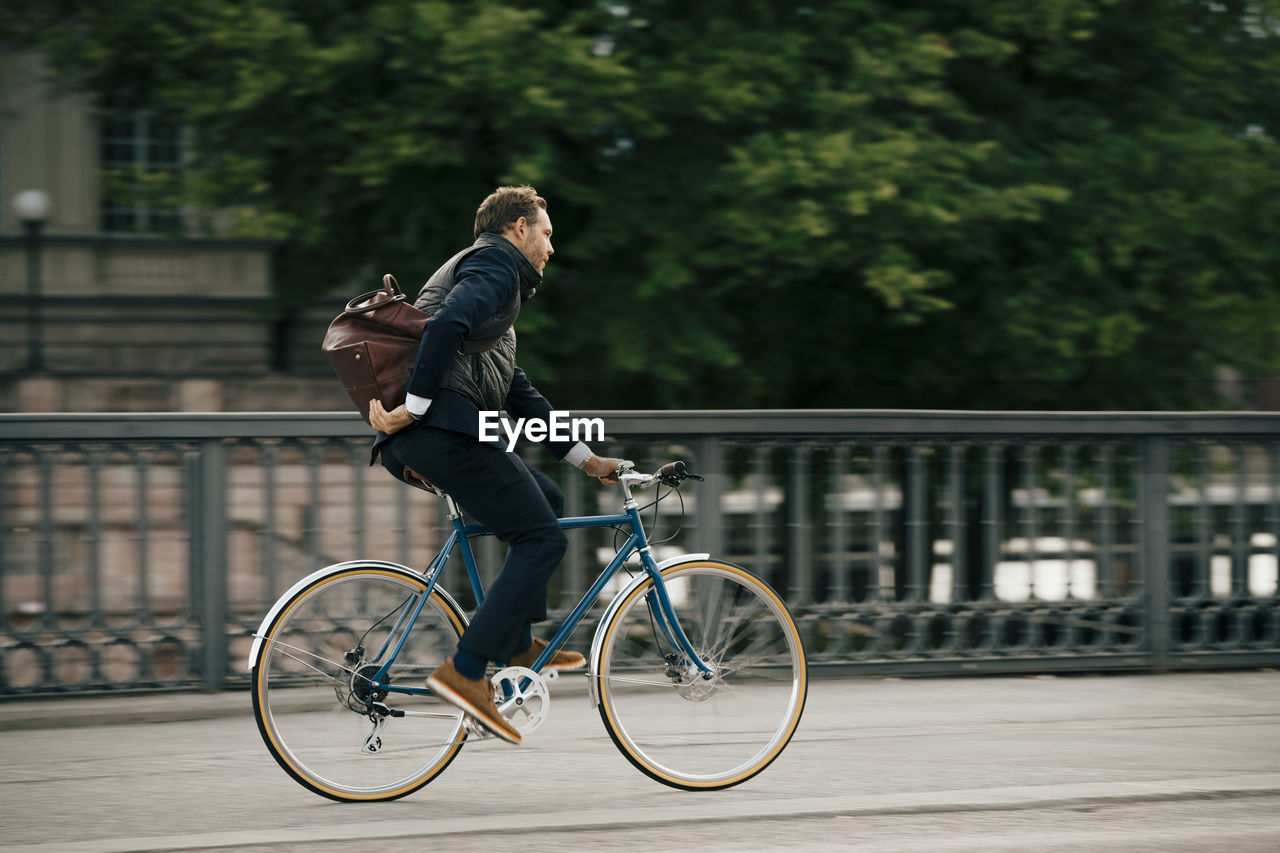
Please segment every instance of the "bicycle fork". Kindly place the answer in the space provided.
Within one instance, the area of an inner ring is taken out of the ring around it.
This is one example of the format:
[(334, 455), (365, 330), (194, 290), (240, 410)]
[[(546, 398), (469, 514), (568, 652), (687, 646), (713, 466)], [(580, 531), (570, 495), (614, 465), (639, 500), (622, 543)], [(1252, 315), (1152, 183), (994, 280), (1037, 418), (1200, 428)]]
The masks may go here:
[[(709, 662), (704, 660), (692, 644), (682, 627), (675, 613), (664, 581), (646, 546), (641, 552), (642, 562), (648, 575), (653, 579), (653, 588), (646, 595), (646, 603), (650, 611), (651, 616), (671, 648), (682, 651), (690, 663), (699, 670), (703, 679), (709, 680), (715, 677), (715, 671)], [(680, 673), (675, 667), (675, 655), (665, 655), (669, 665), (667, 673), (670, 677), (679, 677)]]

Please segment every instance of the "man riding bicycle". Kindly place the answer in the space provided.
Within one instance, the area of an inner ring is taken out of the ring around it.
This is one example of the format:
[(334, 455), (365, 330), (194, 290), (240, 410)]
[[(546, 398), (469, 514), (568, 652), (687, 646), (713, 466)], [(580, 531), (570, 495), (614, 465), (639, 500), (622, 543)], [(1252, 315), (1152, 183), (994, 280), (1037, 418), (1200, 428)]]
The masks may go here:
[[(441, 699), (456, 705), (499, 738), (518, 745), (522, 736), (497, 710), (485, 671), (490, 660), (528, 667), (547, 645), (532, 636), (531, 624), (547, 618), (547, 583), (566, 550), (566, 538), (556, 519), (563, 514), (564, 497), (552, 480), (500, 446), (480, 441), (480, 413), (504, 410), (514, 417), (549, 421), (553, 409), (516, 364), (516, 339), (513, 324), (522, 304), (534, 294), (552, 250), (552, 228), (544, 199), (528, 187), (500, 187), (482, 202), (476, 214), (473, 245), (454, 256), (430, 277), (414, 305), (432, 316), (419, 348), (405, 403), (388, 412), (376, 398), (370, 405), (370, 422), (378, 432), (373, 454), (393, 476), (415, 486), (426, 480), (452, 496), (459, 505), (509, 546), (508, 557), (458, 644), (458, 650), (427, 679), (427, 684)], [(597, 456), (582, 442), (546, 441), (548, 451), (608, 485), (622, 460)], [(585, 667), (583, 655), (561, 650), (543, 668), (565, 671)], [(483, 340), (484, 350), (464, 344)]]

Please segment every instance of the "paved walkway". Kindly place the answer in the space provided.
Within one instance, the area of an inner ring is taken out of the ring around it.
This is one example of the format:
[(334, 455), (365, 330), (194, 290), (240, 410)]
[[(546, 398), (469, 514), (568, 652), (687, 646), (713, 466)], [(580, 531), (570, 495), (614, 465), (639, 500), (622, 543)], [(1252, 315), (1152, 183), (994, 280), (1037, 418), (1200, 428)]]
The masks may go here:
[[(842, 849), (852, 835), (873, 850), (1058, 849), (1272, 851), (1280, 830), (1280, 676), (1272, 671), (1151, 676), (937, 679), (846, 679), (814, 682), (800, 731), (784, 755), (758, 778), (730, 791), (694, 794), (666, 789), (638, 773), (617, 754), (578, 683), (556, 684), (550, 721), (518, 749), (489, 741), (471, 746), (428, 788), (393, 804), (340, 805), (318, 798), (291, 781), (269, 758), (252, 723), (247, 694), (182, 694), (0, 703), (0, 826), (0, 850), (52, 853), (212, 849), (338, 851), (357, 838), (385, 853), (448, 842), (451, 850), (490, 849), (512, 831), (524, 832), (521, 846), (596, 849), (625, 844), (631, 849), (671, 849), (705, 836), (707, 849), (772, 850), (791, 837), (808, 849)], [(1042, 846), (1025, 837), (1084, 810), (1116, 815), (1055, 845)], [(1003, 848), (986, 835), (996, 813), (1010, 815)], [(942, 824), (954, 828), (941, 836), (918, 835)], [(1141, 838), (1121, 830), (1130, 824), (1143, 826)]]

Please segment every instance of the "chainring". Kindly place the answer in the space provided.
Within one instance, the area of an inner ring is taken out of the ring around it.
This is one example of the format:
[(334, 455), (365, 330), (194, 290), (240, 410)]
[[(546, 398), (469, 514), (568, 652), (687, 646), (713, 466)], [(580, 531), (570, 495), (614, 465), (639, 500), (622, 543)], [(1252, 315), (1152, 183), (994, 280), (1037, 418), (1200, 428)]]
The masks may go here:
[(550, 694), (546, 677), (524, 667), (510, 666), (499, 671), (490, 678), (494, 689), (494, 700), (497, 707), (510, 724), (519, 731), (522, 736), (537, 729), (548, 717), (550, 706)]

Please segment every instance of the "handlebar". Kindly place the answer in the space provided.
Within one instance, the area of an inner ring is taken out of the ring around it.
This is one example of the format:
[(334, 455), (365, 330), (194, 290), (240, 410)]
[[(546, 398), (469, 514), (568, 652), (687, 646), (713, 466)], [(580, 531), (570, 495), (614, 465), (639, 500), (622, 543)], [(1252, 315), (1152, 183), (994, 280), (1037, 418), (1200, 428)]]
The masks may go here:
[(702, 481), (703, 477), (689, 472), (685, 463), (679, 460), (667, 463), (651, 474), (640, 473), (635, 471), (633, 462), (626, 460), (618, 468), (614, 475), (625, 487), (643, 487), (657, 483), (673, 487), (677, 487), (680, 482), (687, 479)]

